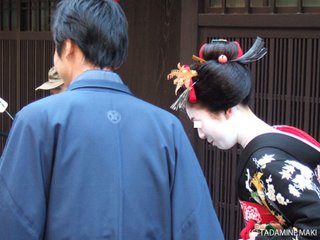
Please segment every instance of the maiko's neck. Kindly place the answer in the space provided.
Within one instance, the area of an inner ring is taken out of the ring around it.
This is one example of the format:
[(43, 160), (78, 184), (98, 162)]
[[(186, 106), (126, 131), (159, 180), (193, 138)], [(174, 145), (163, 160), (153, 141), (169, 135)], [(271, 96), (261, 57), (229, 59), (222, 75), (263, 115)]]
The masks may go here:
[(263, 121), (259, 118), (247, 107), (240, 107), (239, 110), (239, 118), (238, 143), (244, 148), (251, 140), (260, 135), (266, 133), (273, 132), (277, 132), (277, 130)]

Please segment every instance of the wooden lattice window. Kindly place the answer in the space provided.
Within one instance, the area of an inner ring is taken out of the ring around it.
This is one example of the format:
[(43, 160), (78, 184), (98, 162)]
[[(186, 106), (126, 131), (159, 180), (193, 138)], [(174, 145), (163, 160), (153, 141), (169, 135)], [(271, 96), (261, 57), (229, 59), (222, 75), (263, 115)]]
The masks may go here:
[(11, 31), (16, 30), (17, 26), (17, 14), (16, 1), (14, 0), (3, 0), (1, 1), (0, 2), (0, 31)]
[(50, 31), (51, 15), (51, 10), (54, 6), (56, 1), (54, 0), (20, 0), (21, 12), (21, 31)]
[(0, 0), (0, 31), (26, 31), (41, 32), (50, 31), (51, 17), (52, 10), (55, 6), (57, 1), (55, 0)]
[(215, 13), (301, 13), (320, 12), (320, 0), (209, 0), (207, 7), (207, 11)]

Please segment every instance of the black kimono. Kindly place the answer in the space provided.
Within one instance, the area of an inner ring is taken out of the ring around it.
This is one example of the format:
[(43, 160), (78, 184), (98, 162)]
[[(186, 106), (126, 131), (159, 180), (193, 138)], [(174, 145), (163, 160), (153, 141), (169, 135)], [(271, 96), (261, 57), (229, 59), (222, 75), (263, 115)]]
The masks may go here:
[(244, 150), (241, 156), (237, 178), (238, 182), (238, 190), (240, 202), (247, 225), (241, 234), (242, 239), (247, 239), (249, 231), (255, 231), (259, 234), (255, 239), (320, 239), (320, 185), (313, 170), (320, 161), (320, 153), (319, 148), (314, 147), (292, 137), (279, 133), (269, 133), (258, 136), (249, 143)]

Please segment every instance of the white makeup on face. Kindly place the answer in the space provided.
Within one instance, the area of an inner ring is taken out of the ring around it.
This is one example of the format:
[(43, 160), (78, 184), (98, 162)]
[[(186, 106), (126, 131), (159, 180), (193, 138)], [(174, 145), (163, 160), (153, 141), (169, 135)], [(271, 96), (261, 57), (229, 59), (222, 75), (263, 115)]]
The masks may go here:
[(203, 108), (193, 107), (187, 106), (186, 110), (188, 116), (193, 123), (198, 132), (198, 134), (201, 139), (205, 139), (211, 144), (221, 149), (228, 149), (232, 147), (237, 143), (237, 138), (236, 123), (231, 117), (227, 118), (224, 112), (216, 113), (211, 113)]

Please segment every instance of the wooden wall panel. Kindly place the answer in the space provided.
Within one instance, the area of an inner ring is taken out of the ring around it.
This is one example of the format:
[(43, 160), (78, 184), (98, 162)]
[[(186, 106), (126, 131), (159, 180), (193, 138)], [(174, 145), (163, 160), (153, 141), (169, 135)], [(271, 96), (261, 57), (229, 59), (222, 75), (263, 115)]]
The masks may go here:
[(136, 96), (164, 108), (168, 110), (175, 98), (171, 83), (166, 80), (166, 76), (171, 69), (175, 67), (179, 60), (180, 40), (180, 1), (172, 0), (152, 0), (148, 1), (138, 0), (136, 1), (120, 1), (127, 16), (129, 24), (129, 35), (130, 39), (128, 59), (124, 65), (119, 70), (120, 74)]
[(49, 93), (41, 90), (36, 92), (35, 88), (40, 85), (44, 82), (48, 80), (48, 71), (53, 64), (53, 60), (54, 46), (52, 40), (38, 40), (22, 40), (20, 43), (21, 48), (20, 57), (20, 107), (21, 108), (29, 103), (45, 96)]

